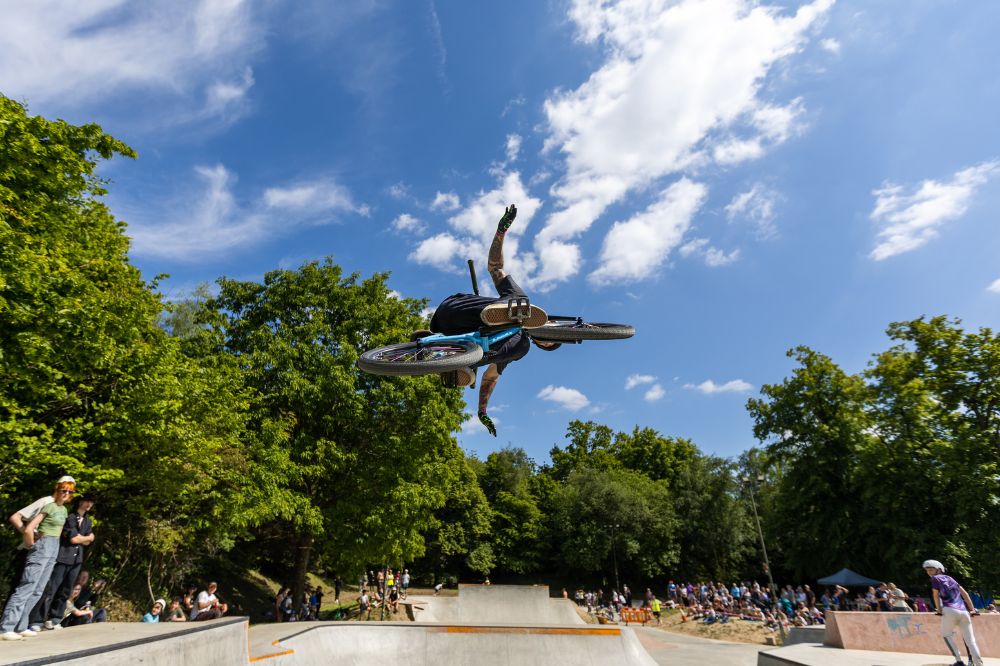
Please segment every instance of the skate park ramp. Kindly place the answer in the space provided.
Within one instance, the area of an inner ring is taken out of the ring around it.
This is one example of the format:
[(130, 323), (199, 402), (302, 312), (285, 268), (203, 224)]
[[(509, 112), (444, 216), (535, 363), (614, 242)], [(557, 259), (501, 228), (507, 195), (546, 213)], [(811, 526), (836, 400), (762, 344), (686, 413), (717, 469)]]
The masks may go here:
[(586, 625), (584, 621), (576, 611), (574, 603), (567, 599), (550, 598), (548, 586), (484, 585), (469, 585), (461, 584), (458, 597), (411, 597), (409, 603), (415, 621), (441, 623), (517, 623), (527, 625)]
[(550, 599), (547, 586), (493, 586), (461, 585), (458, 597), (410, 597), (415, 622), (348, 622), (310, 623), (306, 626), (278, 625), (256, 628), (263, 630), (252, 642), (263, 648), (251, 649), (251, 660), (273, 666), (363, 665), (379, 657), (416, 666), (445, 666), (474, 664), (478, 666), (509, 666), (559, 664), (654, 666), (655, 662), (642, 646), (633, 630), (627, 627), (591, 625), (584, 622), (569, 599)]

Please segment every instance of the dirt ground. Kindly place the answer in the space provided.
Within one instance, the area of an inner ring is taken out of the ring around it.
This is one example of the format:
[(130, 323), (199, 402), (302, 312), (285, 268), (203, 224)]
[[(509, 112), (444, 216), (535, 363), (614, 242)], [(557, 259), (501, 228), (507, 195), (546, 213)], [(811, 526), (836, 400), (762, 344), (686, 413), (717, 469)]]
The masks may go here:
[(724, 624), (717, 623), (708, 625), (696, 620), (682, 621), (680, 611), (674, 610), (665, 613), (658, 628), (655, 621), (646, 624), (647, 627), (657, 628), (667, 631), (681, 633), (702, 638), (754, 644), (765, 644), (769, 636), (774, 638), (775, 643), (780, 644), (780, 638), (776, 633), (764, 628), (762, 623), (742, 620), (731, 620)]
[[(761, 623), (738, 620), (732, 620), (725, 624), (715, 624), (707, 625), (699, 621), (691, 620), (682, 623), (680, 611), (675, 610), (664, 612), (659, 626), (654, 620), (644, 626), (669, 632), (674, 632), (702, 638), (760, 645), (767, 644), (768, 637), (773, 637), (776, 644), (780, 644), (780, 638), (776, 632), (772, 632), (764, 628)], [(590, 624), (597, 624), (597, 619), (578, 606), (577, 612), (584, 621)]]

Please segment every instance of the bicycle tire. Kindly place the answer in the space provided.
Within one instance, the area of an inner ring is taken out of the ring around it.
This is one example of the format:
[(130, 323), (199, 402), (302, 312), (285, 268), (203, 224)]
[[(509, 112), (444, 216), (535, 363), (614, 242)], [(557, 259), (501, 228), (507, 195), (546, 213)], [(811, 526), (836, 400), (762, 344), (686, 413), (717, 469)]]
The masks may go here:
[(359, 369), (372, 374), (390, 376), (412, 376), (448, 372), (459, 368), (472, 366), (482, 358), (483, 352), (480, 346), (471, 342), (452, 342), (425, 344), (417, 342), (407, 342), (366, 351), (358, 358)]
[(528, 330), (528, 334), (536, 340), (566, 342), (589, 340), (601, 340), (624, 339), (632, 337), (635, 333), (634, 327), (626, 324), (587, 322), (566, 318), (568, 319), (551, 319), (544, 326)]

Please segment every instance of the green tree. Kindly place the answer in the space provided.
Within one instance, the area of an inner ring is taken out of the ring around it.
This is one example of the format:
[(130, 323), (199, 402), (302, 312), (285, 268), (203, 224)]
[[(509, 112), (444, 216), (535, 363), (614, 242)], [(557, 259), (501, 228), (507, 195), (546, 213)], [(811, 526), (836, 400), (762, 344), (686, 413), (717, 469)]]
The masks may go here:
[(582, 469), (573, 472), (553, 497), (553, 534), (559, 559), (569, 570), (585, 574), (602, 573), (609, 576), (616, 560), (621, 573), (651, 577), (661, 574), (677, 562), (678, 548), (674, 536), (677, 524), (669, 490), (664, 482), (651, 480), (648, 476), (635, 471)]
[(858, 558), (856, 545), (862, 525), (873, 518), (859, 502), (863, 473), (858, 468), (858, 451), (869, 446), (872, 421), (867, 408), (867, 389), (862, 378), (847, 374), (828, 357), (805, 347), (798, 347), (788, 353), (800, 364), (782, 384), (765, 385), (761, 390), (764, 398), (751, 398), (746, 406), (754, 422), (754, 434), (761, 442), (769, 442), (767, 449), (770, 459), (782, 465), (777, 474), (775, 497), (776, 510), (766, 513), (765, 520), (768, 542), (784, 553), (791, 573), (797, 580), (812, 579), (853, 564)]
[(488, 456), (479, 473), (479, 482), (492, 508), (492, 527), (493, 549), (499, 566), (505, 571), (522, 574), (540, 570), (543, 558), (545, 535), (545, 516), (533, 491), (538, 468), (522, 448), (504, 448)]
[(259, 395), (251, 410), (251, 428), (263, 432), (281, 423), (287, 437), (261, 438), (262, 448), (252, 452), (252, 463), (276, 470), (276, 482), (290, 498), (276, 533), (283, 535), (284, 551), (293, 554), (294, 587), (301, 589), (315, 553), (340, 571), (357, 570), (367, 563), (411, 561), (425, 552), (424, 534), (434, 527), (434, 513), (447, 505), (449, 488), (456, 488), (464, 473), (465, 463), (452, 434), (461, 424), (463, 403), (458, 391), (444, 388), (436, 377), (384, 378), (359, 372), (355, 362), (363, 350), (397, 341), (419, 325), (422, 301), (392, 298), (383, 273), (361, 281), (357, 275), (344, 276), (340, 268), (328, 261), (267, 273), (262, 283), (219, 279), (219, 295), (207, 304), (214, 314), (210, 324), (223, 352), (236, 356), (248, 383)]
[(238, 377), (203, 365), (184, 354), (178, 341), (168, 338), (156, 324), (164, 305), (127, 257), (129, 245), (124, 223), (116, 220), (101, 199), (107, 185), (94, 175), (98, 160), (136, 154), (93, 123), (81, 126), (29, 116), (22, 105), (0, 96), (0, 461), (0, 498), (10, 504), (26, 502), (49, 490), (54, 479), (65, 472), (75, 476), (81, 488), (101, 494), (99, 538), (91, 553), (91, 568), (108, 572), (147, 572), (152, 581), (184, 573), (196, 558), (227, 548), (236, 529), (237, 516), (219, 501), (226, 496), (228, 470), (242, 468), (240, 438), (244, 398)]

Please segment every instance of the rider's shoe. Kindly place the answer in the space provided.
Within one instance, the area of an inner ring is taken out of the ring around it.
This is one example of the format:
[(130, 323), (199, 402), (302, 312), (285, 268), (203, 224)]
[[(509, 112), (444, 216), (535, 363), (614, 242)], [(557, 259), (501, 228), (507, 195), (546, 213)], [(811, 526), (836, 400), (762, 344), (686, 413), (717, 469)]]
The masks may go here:
[(476, 372), (474, 368), (460, 368), (451, 372), (440, 373), (441, 380), (444, 385), (451, 388), (459, 387), (463, 388), (475, 384)]
[(432, 331), (425, 329), (422, 329), (414, 331), (410, 334), (410, 341), (415, 342), (425, 337), (432, 335)]
[(548, 319), (546, 312), (540, 307), (533, 305), (521, 305), (512, 307), (510, 303), (498, 302), (487, 306), (481, 311), (480, 318), (487, 326), (518, 325), (524, 328), (535, 328), (544, 326)]

